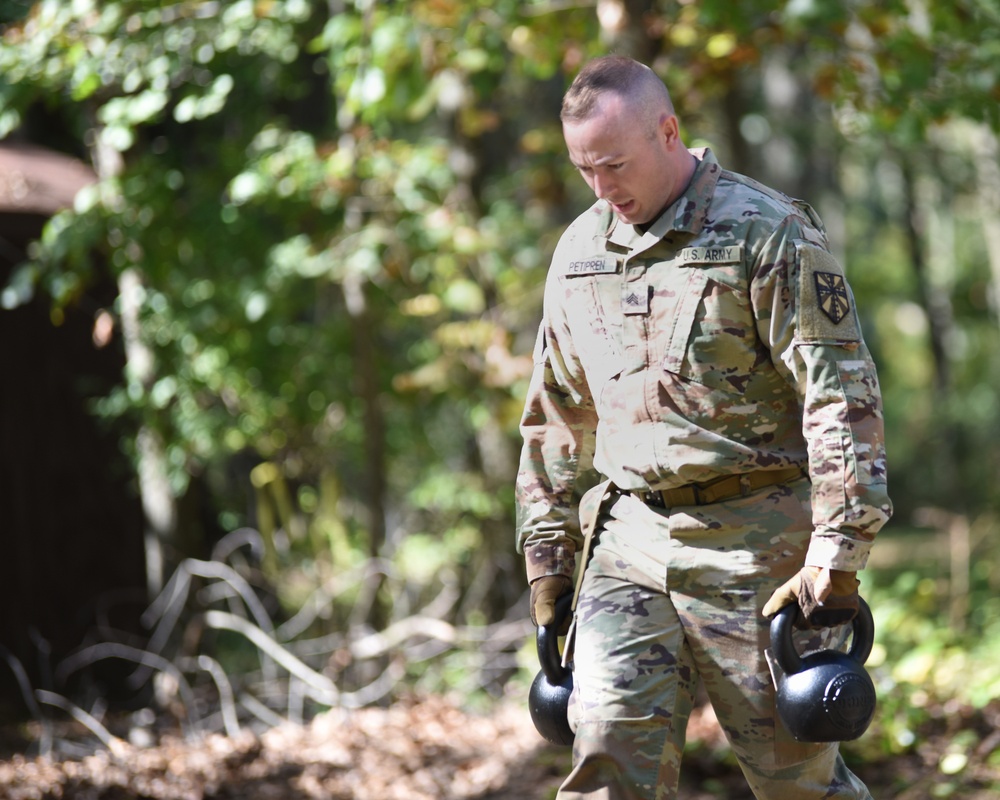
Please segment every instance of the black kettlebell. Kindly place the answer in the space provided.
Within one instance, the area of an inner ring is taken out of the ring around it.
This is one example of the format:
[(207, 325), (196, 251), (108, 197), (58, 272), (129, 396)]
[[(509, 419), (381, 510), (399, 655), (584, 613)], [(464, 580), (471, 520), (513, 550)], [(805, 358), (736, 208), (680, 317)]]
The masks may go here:
[(829, 649), (805, 656), (798, 655), (793, 642), (792, 631), (799, 609), (798, 603), (789, 603), (777, 613), (770, 623), (771, 649), (776, 661), (785, 674), (778, 679), (776, 703), (779, 717), (796, 740), (808, 742), (825, 742), (853, 740), (861, 736), (871, 723), (876, 708), (876, 692), (871, 678), (863, 666), (871, 651), (874, 640), (874, 623), (870, 609), (864, 600), (860, 599), (858, 613), (853, 622), (853, 638), (848, 653)]
[(562, 665), (558, 641), (558, 632), (572, 611), (572, 593), (557, 598), (555, 609), (555, 618), (550, 625), (537, 627), (536, 644), (541, 670), (536, 676), (529, 690), (529, 707), (531, 718), (539, 734), (551, 743), (561, 745), (573, 745), (574, 735), (569, 724), (567, 714), (569, 700), (573, 685), (572, 671)]

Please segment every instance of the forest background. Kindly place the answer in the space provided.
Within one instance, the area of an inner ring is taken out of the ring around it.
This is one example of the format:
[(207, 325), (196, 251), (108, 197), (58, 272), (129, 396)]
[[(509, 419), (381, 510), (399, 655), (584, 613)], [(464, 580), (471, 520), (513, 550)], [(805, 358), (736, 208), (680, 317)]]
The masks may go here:
[[(163, 2), (46, 0), (0, 3), (0, 137), (45, 145), (91, 164), (98, 180), (51, 220), (0, 294), (0, 315), (44, 295), (55, 326), (103, 279), (115, 285), (115, 301), (92, 310), (95, 346), (120, 348), (126, 366), (114, 390), (92, 398), (92, 412), (120, 432), (144, 509), (148, 638), (86, 648), (62, 665), (67, 675), (107, 657), (139, 662), (145, 678), (169, 674), (191, 720), (199, 692), (233, 694), (216, 721), (307, 718), (324, 707), (388, 704), (407, 693), (449, 693), (478, 708), (524, 692), (535, 668), (522, 563), (513, 548), (513, 484), (519, 448), (518, 428), (548, 260), (562, 228), (592, 200), (566, 159), (557, 115), (562, 92), (586, 58), (615, 50), (651, 64), (670, 86), (688, 145), (710, 145), (724, 164), (816, 206), (853, 287), (883, 387), (894, 519), (882, 534), (862, 589), (874, 609), (878, 638), (869, 666), (880, 685), (880, 716), (869, 740), (882, 755), (916, 748), (921, 726), (944, 709), (988, 709), (1000, 690), (1000, 614), (996, 479), (1000, 465), (1000, 5), (994, 0), (742, 0), (465, 0), (252, 0)], [(938, 767), (954, 790), (969, 760), (970, 742), (957, 735)], [(195, 492), (209, 515), (188, 512)]]

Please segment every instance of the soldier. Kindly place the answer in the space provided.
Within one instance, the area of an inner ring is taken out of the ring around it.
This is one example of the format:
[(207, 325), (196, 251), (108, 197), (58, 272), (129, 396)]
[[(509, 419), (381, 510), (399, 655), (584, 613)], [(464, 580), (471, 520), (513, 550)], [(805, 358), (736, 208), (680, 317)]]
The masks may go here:
[(843, 270), (829, 252), (822, 223), (809, 206), (721, 167), (709, 149), (687, 150), (667, 90), (652, 69), (613, 55), (587, 63), (564, 97), (561, 117), (570, 159), (598, 200), (571, 224), (558, 243), (547, 280), (533, 373), (521, 425), (524, 442), (517, 482), (519, 551), (525, 555), (533, 623), (552, 624), (555, 599), (573, 590), (573, 573), (581, 574), (571, 632), (575, 684), (568, 715), (575, 734), (572, 770), (558, 798), (671, 798), (676, 794), (687, 722), (699, 677), (756, 798), (871, 798), (840, 757), (838, 744), (797, 743), (775, 717), (773, 684), (765, 656), (770, 615), (790, 601), (800, 603), (804, 632), (816, 647), (844, 641), (858, 604), (856, 572), (864, 567), (874, 536), (889, 517), (879, 386)]

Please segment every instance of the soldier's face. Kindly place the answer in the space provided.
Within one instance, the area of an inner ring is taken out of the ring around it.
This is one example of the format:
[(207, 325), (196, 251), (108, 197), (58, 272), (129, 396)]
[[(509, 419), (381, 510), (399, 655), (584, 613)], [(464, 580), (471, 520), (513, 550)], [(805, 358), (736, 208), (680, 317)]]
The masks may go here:
[(588, 120), (564, 123), (563, 130), (571, 161), (598, 198), (608, 201), (617, 215), (626, 223), (638, 225), (652, 221), (684, 190), (689, 175), (682, 175), (680, 152), (689, 157), (680, 139), (676, 117), (665, 113), (654, 131), (640, 120), (621, 97), (610, 94), (599, 100), (596, 111)]

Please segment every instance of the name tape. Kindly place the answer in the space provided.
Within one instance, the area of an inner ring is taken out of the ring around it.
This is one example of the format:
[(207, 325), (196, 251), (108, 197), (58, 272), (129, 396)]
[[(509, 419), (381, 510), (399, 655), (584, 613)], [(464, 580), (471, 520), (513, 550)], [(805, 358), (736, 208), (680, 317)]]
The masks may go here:
[(690, 247), (680, 251), (679, 258), (684, 263), (731, 264), (740, 263), (743, 259), (743, 244), (727, 246)]
[(619, 264), (618, 259), (611, 255), (600, 255), (581, 260), (570, 262), (566, 270), (566, 275), (573, 276), (617, 273)]

